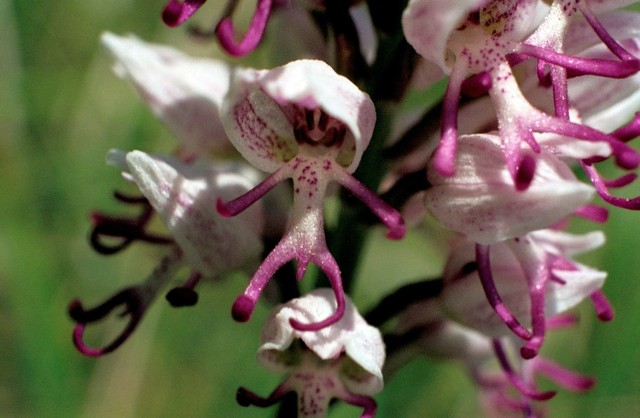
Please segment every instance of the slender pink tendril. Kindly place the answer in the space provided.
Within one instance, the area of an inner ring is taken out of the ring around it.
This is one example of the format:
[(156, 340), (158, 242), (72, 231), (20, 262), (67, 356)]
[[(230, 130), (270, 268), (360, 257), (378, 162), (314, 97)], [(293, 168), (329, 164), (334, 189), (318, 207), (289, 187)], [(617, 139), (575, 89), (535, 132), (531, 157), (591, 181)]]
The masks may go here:
[(503, 301), (498, 292), (492, 275), (490, 261), (490, 248), (488, 245), (476, 244), (476, 260), (478, 267), (478, 272), (484, 292), (491, 306), (500, 318), (515, 335), (524, 340), (529, 340), (533, 337), (530, 331), (523, 327)]
[(556, 395), (556, 391), (541, 392), (531, 387), (523, 381), (521, 377), (513, 370), (508, 360), (502, 344), (499, 340), (495, 339), (493, 341), (493, 348), (500, 365), (508, 379), (521, 394), (531, 399), (542, 401), (550, 399)]
[(246, 55), (255, 49), (262, 39), (271, 11), (272, 0), (258, 0), (254, 14), (251, 20), (249, 28), (240, 41), (235, 40), (235, 33), (232, 17), (233, 8), (227, 11), (216, 27), (215, 32), (221, 45), (228, 54), (238, 57)]

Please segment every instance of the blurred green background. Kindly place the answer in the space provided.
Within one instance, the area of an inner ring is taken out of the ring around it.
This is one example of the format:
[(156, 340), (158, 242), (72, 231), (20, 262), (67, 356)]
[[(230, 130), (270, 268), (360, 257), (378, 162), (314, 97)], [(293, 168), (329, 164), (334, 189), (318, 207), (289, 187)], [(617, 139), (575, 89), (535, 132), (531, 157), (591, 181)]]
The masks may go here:
[[(240, 384), (266, 396), (281, 379), (262, 370), (254, 359), (261, 324), (268, 309), (262, 304), (248, 324), (235, 324), (229, 314), (231, 302), (244, 288), (247, 278), (239, 274), (213, 286), (201, 286), (200, 303), (192, 309), (174, 310), (161, 299), (154, 305), (134, 336), (119, 351), (98, 360), (83, 357), (74, 350), (70, 337), (73, 326), (66, 313), (67, 303), (77, 296), (90, 307), (123, 285), (143, 281), (163, 252), (140, 244), (111, 258), (98, 255), (87, 244), (90, 210), (100, 209), (113, 214), (123, 211), (109, 197), (115, 188), (127, 190), (117, 171), (103, 164), (106, 152), (111, 148), (169, 152), (175, 143), (165, 128), (152, 117), (130, 87), (111, 74), (111, 61), (97, 43), (101, 32), (107, 30), (120, 34), (132, 32), (146, 40), (169, 43), (205, 56), (218, 53), (213, 42), (193, 43), (181, 29), (164, 28), (159, 16), (163, 0), (62, 0), (34, 1), (2, 0), (0, 6), (0, 417), (185, 417), (272, 416), (275, 410), (245, 409), (235, 404), (235, 391)], [(584, 261), (610, 272), (605, 289), (618, 314), (611, 324), (598, 324), (589, 305), (582, 307), (580, 328), (552, 336), (544, 353), (569, 367), (598, 377), (598, 386), (589, 394), (577, 395), (562, 391), (548, 405), (551, 417), (617, 417), (640, 416), (640, 265), (639, 249), (640, 225), (638, 214), (614, 210), (606, 229), (609, 244)], [(378, 397), (380, 417), (476, 417), (478, 409), (473, 387), (456, 364), (417, 359), (388, 381), (385, 391)], [(361, 307), (370, 307), (377, 296), (409, 279), (439, 273), (442, 251), (433, 245), (427, 230), (411, 234), (405, 244), (388, 243), (375, 234), (370, 241), (354, 299)], [(211, 2), (197, 15), (200, 22), (212, 23), (223, 5)], [(359, 410), (340, 404), (331, 416), (356, 417)]]

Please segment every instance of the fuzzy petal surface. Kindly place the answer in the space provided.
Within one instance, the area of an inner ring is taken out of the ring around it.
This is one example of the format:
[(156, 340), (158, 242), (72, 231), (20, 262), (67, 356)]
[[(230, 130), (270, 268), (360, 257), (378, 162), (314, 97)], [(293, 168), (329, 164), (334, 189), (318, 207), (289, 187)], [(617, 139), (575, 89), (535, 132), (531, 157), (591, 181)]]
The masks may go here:
[(126, 160), (132, 175), (141, 191), (161, 217), (194, 268), (206, 275), (215, 276), (221, 273), (242, 267), (255, 260), (260, 254), (262, 247), (260, 236), (263, 226), (262, 207), (258, 205), (251, 208), (241, 216), (231, 219), (222, 218), (216, 211), (216, 202), (218, 198), (227, 198), (248, 190), (252, 185), (248, 178), (228, 168), (218, 169), (187, 166), (175, 161), (152, 156), (139, 151), (134, 151), (127, 154)]
[(194, 58), (170, 47), (147, 43), (132, 35), (120, 36), (107, 32), (102, 35), (102, 43), (116, 60), (115, 71), (117, 75), (130, 81), (156, 116), (161, 119), (183, 144), (187, 151), (200, 155), (212, 155), (229, 152), (234, 149), (226, 137), (219, 114), (220, 106), (229, 86), (230, 66), (224, 62), (206, 58)]
[(536, 172), (530, 187), (524, 191), (516, 191), (512, 178), (507, 171), (502, 150), (496, 137), (488, 134), (461, 136), (459, 143), (455, 175), (450, 177), (441, 176), (435, 169), (429, 168), (427, 177), (433, 186), (425, 194), (426, 207), (444, 226), (462, 234), (479, 243), (488, 244), (501, 241), (552, 225), (590, 200), (594, 193), (594, 189), (578, 181), (567, 165), (548, 153), (532, 154), (536, 160)]

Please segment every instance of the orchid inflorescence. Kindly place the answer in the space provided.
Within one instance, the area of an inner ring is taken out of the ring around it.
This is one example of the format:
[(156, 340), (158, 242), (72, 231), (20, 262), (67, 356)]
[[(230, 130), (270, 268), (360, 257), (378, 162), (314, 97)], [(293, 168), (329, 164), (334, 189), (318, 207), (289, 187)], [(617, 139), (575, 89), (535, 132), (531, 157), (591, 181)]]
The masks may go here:
[[(580, 263), (579, 255), (604, 245), (604, 234), (598, 231), (578, 235), (569, 231), (573, 217), (604, 224), (610, 212), (602, 203), (629, 210), (640, 210), (640, 198), (612, 193), (636, 181), (640, 153), (629, 144), (640, 135), (640, 36), (640, 14), (622, 8), (634, 1), (580, 0), (415, 0), (394, 2), (310, 0), (258, 0), (247, 29), (240, 36), (232, 21), (239, 1), (229, 0), (214, 30), (192, 29), (195, 34), (215, 36), (224, 52), (239, 58), (261, 48), (277, 62), (291, 54), (284, 64), (261, 70), (217, 59), (191, 57), (172, 48), (105, 32), (101, 42), (116, 60), (115, 73), (130, 82), (155, 115), (164, 122), (180, 141), (173, 156), (111, 149), (107, 159), (141, 195), (114, 194), (121, 203), (138, 208), (140, 214), (131, 218), (94, 212), (91, 243), (100, 254), (116, 254), (137, 241), (164, 247), (165, 255), (146, 281), (118, 292), (94, 308), (86, 309), (78, 300), (71, 303), (68, 313), (77, 324), (72, 339), (82, 354), (97, 357), (113, 351), (128, 339), (157, 295), (184, 268), (190, 271), (186, 282), (166, 293), (171, 306), (191, 306), (199, 301), (195, 288), (205, 281), (215, 283), (237, 269), (251, 275), (245, 291), (230, 303), (233, 319), (248, 322), (267, 285), (280, 288), (278, 303), (265, 323), (257, 358), (268, 370), (287, 375), (267, 398), (241, 387), (236, 394), (240, 405), (267, 407), (296, 392), (300, 417), (326, 416), (332, 397), (363, 408), (362, 418), (376, 415), (375, 395), (399, 368), (418, 355), (456, 360), (463, 365), (478, 388), (480, 403), (488, 416), (541, 416), (544, 402), (557, 392), (539, 390), (535, 377), (542, 374), (565, 389), (579, 392), (591, 389), (596, 380), (568, 370), (539, 354), (550, 332), (577, 325), (571, 309), (588, 299), (601, 321), (613, 320), (614, 310), (602, 291), (606, 273)], [(428, 218), (450, 231), (441, 247), (449, 253), (441, 276), (402, 285), (397, 277), (365, 277), (368, 282), (396, 283), (394, 292), (379, 296), (379, 303), (363, 316), (350, 297), (366, 234), (382, 223), (390, 240), (402, 240), (407, 230), (423, 235)], [(84, 340), (85, 328), (117, 310), (130, 319), (121, 334), (100, 348), (90, 347)], [(169, 0), (161, 16), (168, 26), (180, 26), (204, 7), (205, 0)], [(301, 295), (296, 283), (306, 278), (309, 262), (317, 266), (321, 275), (313, 291)], [(338, 219), (327, 223), (326, 201), (337, 206)], [(621, 173), (611, 180), (602, 176), (602, 162)], [(436, 84), (446, 77), (446, 88), (438, 101)], [(154, 216), (164, 223), (167, 232), (155, 231)], [(292, 32), (282, 30), (284, 16)], [(273, 42), (286, 46), (284, 55)]]

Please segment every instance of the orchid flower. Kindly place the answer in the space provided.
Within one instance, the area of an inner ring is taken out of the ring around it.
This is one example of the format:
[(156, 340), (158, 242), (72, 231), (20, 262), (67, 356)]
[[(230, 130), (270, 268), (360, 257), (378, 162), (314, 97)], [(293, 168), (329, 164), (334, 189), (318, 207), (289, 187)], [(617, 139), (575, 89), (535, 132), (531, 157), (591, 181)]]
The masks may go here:
[(240, 321), (248, 320), (264, 287), (276, 271), (288, 261), (298, 260), (297, 279), (302, 279), (309, 261), (315, 263), (327, 276), (334, 290), (337, 303), (337, 312), (316, 324), (293, 323), (297, 329), (316, 330), (332, 324), (341, 318), (345, 308), (340, 270), (325, 242), (323, 215), (323, 204), (329, 183), (335, 181), (345, 187), (371, 208), (389, 229), (387, 236), (393, 239), (400, 239), (406, 230), (399, 213), (386, 204), (374, 193), (352, 176), (370, 139), (375, 121), (375, 111), (370, 98), (344, 77), (338, 75), (326, 64), (319, 61), (301, 60), (270, 70), (239, 69), (234, 72), (231, 88), (222, 105), (222, 118), (228, 137), (242, 155), (257, 168), (271, 173), (269, 177), (250, 191), (230, 202), (218, 201), (218, 210), (225, 216), (233, 216), (243, 211), (283, 180), (289, 178), (293, 180), (293, 207), (287, 230), (280, 242), (265, 259), (243, 294), (236, 299), (232, 310), (234, 318)]
[[(464, 235), (481, 244), (490, 244), (523, 235), (531, 231), (549, 227), (583, 207), (594, 196), (594, 189), (578, 180), (567, 165), (553, 154), (543, 149), (537, 155), (537, 168), (528, 188), (520, 192), (514, 192), (514, 182), (502, 162), (502, 152), (499, 139), (493, 134), (464, 135), (460, 138), (456, 162), (458, 168), (453, 176), (443, 176), (435, 166), (429, 166), (427, 174), (431, 187), (425, 192), (425, 206), (442, 225)], [(606, 145), (599, 150), (589, 145), (584, 152), (607, 152)], [(554, 146), (556, 150), (563, 150), (563, 144), (556, 142)], [(528, 156), (534, 154), (529, 150), (523, 150), (521, 155)], [(574, 146), (572, 152), (580, 152)]]
[[(204, 167), (188, 166), (170, 159), (151, 156), (139, 151), (127, 153), (112, 151), (109, 156), (110, 162), (123, 168), (167, 226), (173, 240), (169, 255), (163, 259), (146, 281), (138, 285), (125, 288), (94, 308), (85, 309), (79, 301), (73, 301), (69, 307), (70, 316), (78, 323), (73, 334), (74, 342), (81, 353), (94, 357), (106, 354), (116, 349), (131, 335), (142, 319), (146, 311), (157, 295), (183, 266), (188, 266), (193, 270), (184, 286), (173, 288), (166, 297), (173, 306), (188, 306), (196, 303), (197, 297), (194, 288), (202, 278), (216, 279), (233, 270), (246, 268), (257, 260), (262, 248), (261, 236), (263, 225), (263, 219), (260, 206), (255, 206), (236, 219), (224, 219), (215, 211), (215, 203), (217, 199), (231, 196), (248, 189), (254, 184), (238, 167)], [(98, 349), (87, 346), (83, 339), (86, 325), (102, 320), (113, 311), (123, 307), (122, 316), (129, 316), (129, 322), (122, 333), (111, 342)]]
[[(541, 149), (532, 132), (544, 132), (562, 135), (581, 141), (596, 141), (608, 143), (619, 166), (625, 169), (635, 169), (640, 163), (639, 154), (617, 138), (587, 126), (573, 122), (563, 115), (549, 115), (532, 106), (522, 93), (515, 79), (510, 61), (520, 57), (533, 57), (563, 68), (579, 69), (584, 74), (593, 74), (614, 77), (624, 77), (636, 73), (640, 67), (637, 60), (607, 61), (590, 60), (565, 55), (551, 48), (538, 47), (525, 43), (537, 24), (552, 25), (556, 20), (540, 20), (540, 9), (544, 4), (535, 0), (516, 0), (505, 2), (471, 0), (452, 4), (439, 0), (411, 0), (403, 16), (403, 26), (407, 39), (422, 56), (438, 64), (450, 77), (444, 100), (441, 140), (434, 157), (434, 166), (444, 176), (455, 173), (455, 157), (457, 145), (457, 119), (458, 99), (464, 88), (481, 86), (488, 91), (496, 112), (498, 127), (507, 167), (517, 190), (523, 190), (528, 187), (534, 175), (536, 159), (529, 155), (523, 155), (521, 143), (525, 142), (535, 153)], [(475, 78), (465, 82), (468, 73), (475, 74)]]
[(229, 154), (233, 149), (226, 137), (219, 115), (219, 108), (229, 86), (230, 68), (227, 63), (207, 58), (193, 58), (171, 47), (146, 43), (133, 36), (122, 37), (109, 33), (104, 33), (101, 38), (103, 44), (116, 60), (114, 68), (117, 75), (130, 81), (153, 112), (174, 134), (181, 143), (185, 157), (219, 157)]
[[(393, 341), (388, 334), (385, 339), (388, 344), (384, 373), (387, 377), (407, 361), (407, 354), (419, 354), (435, 359), (456, 361), (464, 367), (479, 390), (481, 403), (490, 417), (500, 412), (523, 413), (527, 416), (538, 416), (536, 401), (545, 401), (555, 396), (556, 391), (540, 391), (535, 382), (537, 375), (543, 375), (565, 389), (576, 392), (588, 391), (595, 383), (594, 379), (568, 370), (552, 361), (539, 356), (531, 359), (511, 358), (514, 338), (510, 335), (500, 336), (485, 333), (486, 328), (477, 329), (473, 325), (483, 322), (479, 319), (468, 327), (451, 319), (448, 307), (440, 298), (429, 298), (408, 305), (398, 316), (392, 337), (406, 342), (394, 351)], [(564, 314), (547, 318), (545, 325), (549, 329), (559, 329), (575, 325), (577, 319), (575, 315)], [(445, 285), (445, 291), (449, 285), (458, 286), (457, 281), (448, 281)], [(472, 287), (463, 292), (470, 296), (473, 292)], [(480, 307), (478, 311), (480, 316), (484, 317), (482, 312), (487, 310)], [(460, 302), (461, 306), (470, 300), (466, 299)], [(457, 287), (452, 293), (463, 290)], [(464, 269), (471, 270), (470, 266)]]
[[(520, 354), (525, 358), (535, 357), (544, 342), (546, 319), (569, 310), (585, 299), (591, 299), (601, 320), (610, 320), (614, 314), (600, 290), (607, 273), (592, 269), (573, 260), (572, 256), (602, 245), (605, 237), (599, 232), (578, 236), (552, 230), (542, 230), (490, 245), (477, 244), (467, 240), (460, 242), (450, 256), (444, 275), (445, 286), (439, 299), (445, 312), (455, 320), (484, 334), (496, 338), (506, 335), (507, 329), (524, 341)], [(483, 292), (489, 302), (482, 296)]]
[(382, 367), (385, 357), (384, 344), (379, 331), (366, 323), (350, 300), (346, 300), (345, 312), (340, 320), (318, 331), (300, 331), (290, 325), (294, 322), (316, 323), (336, 309), (335, 299), (330, 289), (316, 289), (303, 297), (292, 300), (275, 308), (265, 323), (262, 333), (262, 342), (257, 355), (258, 361), (268, 370), (277, 373), (286, 373), (288, 377), (267, 398), (263, 398), (244, 388), (240, 388), (237, 393), (237, 401), (244, 406), (254, 405), (262, 407), (270, 406), (281, 400), (283, 396), (292, 391), (298, 394), (298, 412), (300, 417), (325, 417), (328, 410), (330, 399), (335, 398), (364, 409), (361, 418), (373, 418), (377, 406), (371, 396), (381, 391), (383, 386)]

